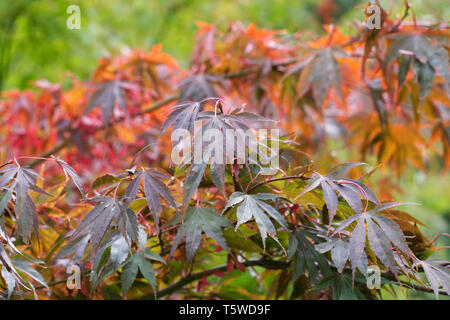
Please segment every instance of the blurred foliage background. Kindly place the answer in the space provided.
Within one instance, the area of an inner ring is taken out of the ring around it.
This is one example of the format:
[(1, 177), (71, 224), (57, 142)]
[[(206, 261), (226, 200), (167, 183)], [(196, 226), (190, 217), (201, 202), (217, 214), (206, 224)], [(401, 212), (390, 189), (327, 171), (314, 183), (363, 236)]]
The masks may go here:
[[(193, 38), (196, 31), (195, 20), (223, 23), (239, 20), (246, 24), (253, 22), (259, 27), (316, 34), (322, 32), (321, 24), (328, 23), (352, 24), (353, 19), (362, 19), (363, 15), (362, 9), (367, 1), (349, 0), (267, 0), (263, 1), (247, 0), (135, 0), (131, 1), (117, 0), (18, 0), (0, 0), (0, 88), (25, 88), (30, 80), (45, 78), (50, 81), (61, 82), (65, 76), (65, 71), (69, 71), (83, 79), (88, 78), (94, 68), (98, 59), (106, 54), (114, 55), (127, 48), (138, 48), (147, 49), (156, 43), (162, 43), (165, 51), (175, 56), (183, 67), (187, 66), (193, 45)], [(418, 19), (429, 22), (447, 21), (450, 14), (450, 9), (447, 1), (410, 0)], [(78, 5), (81, 10), (81, 30), (70, 30), (66, 27), (67, 7), (72, 4)], [(395, 3), (393, 11), (400, 14), (403, 9), (403, 1), (381, 0), (385, 9), (391, 8), (391, 2)]]
[[(64, 82), (69, 72), (81, 79), (88, 79), (95, 67), (99, 58), (106, 55), (115, 55), (129, 48), (149, 49), (155, 43), (162, 43), (165, 51), (176, 57), (182, 67), (188, 67), (196, 28), (195, 21), (217, 22), (225, 26), (227, 22), (239, 20), (246, 24), (253, 22), (259, 27), (271, 29), (282, 29), (292, 32), (302, 32), (307, 36), (324, 32), (321, 25), (328, 22), (350, 27), (355, 19), (363, 19), (363, 8), (367, 1), (349, 0), (267, 0), (263, 1), (249, 0), (135, 0), (131, 1), (119, 0), (0, 0), (0, 91), (13, 88), (28, 89), (30, 80), (46, 79), (52, 82)], [(447, 175), (443, 176), (438, 164), (437, 169), (427, 174), (412, 170), (400, 180), (403, 193), (398, 195), (399, 199), (422, 204), (409, 210), (429, 227), (423, 231), (428, 236), (442, 232), (450, 232), (450, 180)], [(448, 1), (434, 0), (409, 0), (418, 20), (429, 23), (449, 21), (450, 9)], [(81, 30), (70, 30), (66, 27), (67, 7), (73, 3), (81, 8)], [(403, 1), (382, 0), (382, 5), (386, 10), (401, 15), (404, 7)], [(449, 238), (440, 237), (439, 246), (450, 246)], [(435, 252), (436, 257), (449, 259), (448, 251)], [(343, 148), (341, 159), (346, 160), (352, 156)], [(241, 277), (240, 285), (252, 278)], [(246, 288), (257, 284), (246, 284)]]

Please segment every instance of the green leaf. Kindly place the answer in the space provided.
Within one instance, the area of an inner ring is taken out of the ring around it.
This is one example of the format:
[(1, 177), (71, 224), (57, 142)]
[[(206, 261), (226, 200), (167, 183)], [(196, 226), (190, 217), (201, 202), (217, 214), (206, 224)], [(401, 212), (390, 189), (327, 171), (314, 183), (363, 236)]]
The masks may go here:
[(276, 221), (286, 230), (289, 230), (288, 226), (280, 213), (271, 206), (264, 202), (262, 200), (274, 199), (275, 195), (261, 194), (250, 195), (239, 192), (234, 192), (230, 198), (228, 206), (233, 206), (239, 203), (241, 204), (237, 208), (237, 219), (236, 230), (241, 224), (245, 223), (254, 217), (261, 235), (264, 247), (267, 234), (276, 239), (276, 230), (269, 217), (273, 218)]
[(156, 278), (155, 271), (151, 262), (149, 259), (154, 260), (165, 262), (159, 255), (148, 250), (144, 251), (134, 252), (134, 254), (128, 258), (123, 269), (120, 277), (123, 294), (125, 296), (135, 281), (139, 270), (144, 277), (151, 286), (156, 296)]
[[(197, 249), (200, 244), (201, 240), (202, 230), (200, 224), (201, 222), (200, 215), (196, 214), (190, 214), (186, 219), (184, 227), (186, 234), (186, 249), (187, 261), (190, 262), (193, 258)], [(189, 211), (192, 212), (194, 211)]]
[(362, 300), (367, 299), (361, 292), (360, 290), (353, 285), (351, 279), (344, 275), (333, 275), (324, 279), (315, 287), (314, 286), (314, 291), (321, 290), (328, 288), (332, 288), (333, 293), (332, 298), (335, 300)]
[(127, 258), (130, 250), (129, 245), (124, 237), (120, 236), (114, 242), (111, 247), (111, 260), (115, 268), (118, 268), (123, 261)]
[(263, 253), (263, 249), (260, 246), (250, 239), (245, 237), (238, 232), (228, 229), (223, 230), (223, 235), (226, 240), (227, 244), (233, 249), (236, 249), (241, 250), (245, 252), (256, 253)]
[(111, 249), (112, 239), (109, 239), (106, 243), (105, 242), (97, 252), (95, 256), (91, 276), (91, 283), (93, 283), (93, 287), (97, 286), (95, 285), (97, 284), (93, 281), (93, 277), (94, 273), (95, 275), (94, 279), (98, 279), (98, 276), (110, 266), (114, 267), (112, 268), (113, 271), (119, 268), (115, 266), (114, 263), (112, 265), (107, 263), (110, 261), (111, 255)]
[(316, 245), (315, 248), (318, 252), (323, 254), (324, 253), (329, 251), (334, 247), (335, 243), (335, 241), (326, 241), (328, 242), (323, 242)]
[(433, 264), (430, 260), (430, 262), (421, 261), (420, 264), (423, 268), (425, 273), (437, 299), (439, 299), (439, 290), (441, 285), (445, 292), (450, 295), (450, 271), (448, 267), (444, 267)]
[(129, 236), (135, 243), (138, 243), (139, 233), (139, 227), (136, 216), (135, 212), (129, 208), (127, 208), (124, 214), (125, 217), (126, 215), (126, 229)]
[(134, 255), (129, 258), (127, 263), (124, 267), (120, 276), (121, 283), (123, 295), (126, 296), (126, 294), (133, 284), (137, 276), (139, 264), (140, 263), (141, 257), (138, 253), (135, 253)]
[(320, 274), (327, 276), (330, 274), (331, 270), (327, 259), (321, 254), (317, 252), (312, 242), (306, 237), (309, 234), (305, 231), (298, 229), (291, 234), (289, 240), (289, 249), (288, 251), (290, 255), (294, 255), (293, 276), (293, 281), (297, 280), (301, 275), (307, 272), (311, 281), (316, 284), (320, 279)]
[(166, 264), (166, 261), (157, 253), (153, 251), (152, 251), (148, 248), (144, 251), (145, 258), (156, 261), (161, 262), (164, 264)]
[(117, 183), (117, 182), (121, 181), (119, 179), (109, 174), (107, 174), (95, 179), (94, 183), (93, 183), (91, 188), (92, 190), (104, 185)]
[(203, 230), (207, 236), (215, 240), (222, 248), (231, 253), (231, 251), (222, 234), (222, 227), (232, 228), (232, 226), (228, 219), (218, 214), (218, 212), (213, 208), (207, 208), (195, 207), (188, 210), (185, 215), (185, 222), (179, 229), (171, 250), (171, 255), (176, 248), (184, 235), (186, 238), (186, 252), (188, 263), (192, 260), (200, 244), (202, 232)]
[(348, 243), (340, 239), (335, 240), (331, 240), (317, 244), (315, 248), (318, 252), (322, 254), (331, 250), (331, 256), (334, 263), (339, 273), (341, 273), (349, 257), (349, 252)]
[(139, 260), (139, 269), (144, 277), (151, 286), (156, 298), (156, 278), (154, 269), (152, 263), (143, 256), (141, 254), (141, 258)]

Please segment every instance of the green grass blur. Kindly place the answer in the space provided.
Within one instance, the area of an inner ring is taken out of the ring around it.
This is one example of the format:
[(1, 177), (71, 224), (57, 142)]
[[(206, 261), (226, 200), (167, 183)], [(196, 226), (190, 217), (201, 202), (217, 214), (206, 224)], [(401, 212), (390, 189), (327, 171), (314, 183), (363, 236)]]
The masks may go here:
[[(70, 72), (82, 79), (87, 79), (95, 67), (99, 58), (107, 54), (115, 55), (128, 48), (138, 48), (147, 49), (157, 43), (162, 43), (165, 51), (175, 56), (183, 68), (188, 65), (196, 30), (195, 21), (217, 22), (224, 23), (239, 20), (246, 24), (253, 22), (260, 27), (275, 29), (282, 29), (292, 32), (318, 33), (322, 32), (323, 15), (320, 14), (320, 7), (327, 3), (331, 3), (332, 8), (331, 20), (342, 25), (348, 25), (355, 19), (363, 19), (362, 5), (367, 1), (351, 0), (267, 0), (263, 1), (249, 0), (135, 0), (131, 1), (119, 0), (13, 0), (0, 0), (0, 89), (23, 88), (29, 86), (29, 81), (44, 78), (52, 82), (61, 82), (66, 76), (66, 71)], [(445, 1), (410, 0), (416, 10), (418, 19), (429, 21), (446, 21), (450, 15), (450, 10)], [(66, 27), (67, 7), (72, 4), (78, 5), (81, 10), (81, 30), (70, 30)], [(404, 1), (395, 1), (394, 13), (401, 13)], [(386, 9), (390, 8), (390, 0), (380, 1)]]

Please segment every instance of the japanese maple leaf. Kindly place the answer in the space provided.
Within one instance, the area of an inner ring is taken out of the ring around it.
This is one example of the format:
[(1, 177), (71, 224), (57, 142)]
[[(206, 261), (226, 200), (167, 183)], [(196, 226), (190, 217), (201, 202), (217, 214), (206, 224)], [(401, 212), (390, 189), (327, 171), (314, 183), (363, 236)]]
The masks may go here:
[(351, 224), (357, 222), (356, 226), (351, 232), (349, 244), (349, 258), (352, 264), (353, 274), (360, 263), (364, 253), (364, 249), (366, 245), (366, 226), (367, 228), (367, 236), (371, 249), (384, 265), (396, 275), (398, 271), (392, 245), (405, 254), (411, 257), (412, 253), (408, 246), (404, 235), (397, 223), (393, 220), (377, 213), (392, 208), (399, 206), (404, 204), (392, 202), (382, 204), (366, 212), (354, 215), (343, 221), (340, 224), (333, 234), (341, 232)]
[(179, 129), (183, 129), (193, 132), (198, 113), (202, 108), (201, 103), (197, 102), (190, 102), (177, 105), (171, 108), (172, 112), (168, 115), (162, 126), (160, 134), (162, 134), (167, 131), (171, 126), (173, 130)]
[(287, 75), (301, 71), (297, 86), (298, 90), (297, 94), (299, 98), (301, 98), (306, 95), (309, 90), (312, 90), (314, 98), (318, 107), (321, 107), (330, 87), (334, 87), (334, 88), (342, 98), (341, 78), (342, 78), (340, 67), (336, 57), (340, 57), (344, 54), (337, 49), (330, 47), (313, 52), (302, 61), (295, 65), (288, 71)]
[(232, 226), (228, 219), (218, 213), (216, 209), (207, 207), (204, 208), (200, 207), (190, 208), (187, 212), (186, 211), (184, 224), (181, 225), (175, 238), (170, 252), (171, 256), (176, 249), (184, 236), (186, 239), (186, 252), (188, 263), (192, 260), (201, 242), (202, 235), (202, 231), (209, 237), (213, 239), (224, 249), (231, 253), (231, 251), (222, 234), (222, 228), (232, 228)]
[(220, 78), (215, 76), (203, 74), (195, 74), (184, 79), (180, 81), (179, 85), (180, 87), (180, 101), (201, 101), (201, 100), (217, 96), (217, 93), (212, 84), (212, 82), (216, 82), (220, 80)]
[(89, 99), (85, 113), (86, 114), (93, 110), (95, 107), (99, 106), (102, 112), (103, 122), (105, 126), (109, 125), (113, 116), (114, 109), (117, 104), (121, 108), (128, 113), (125, 100), (125, 95), (123, 87), (124, 84), (120, 81), (114, 80), (110, 80), (112, 81), (107, 81), (100, 84), (100, 87)]
[(363, 213), (363, 207), (360, 198), (365, 198), (367, 207), (367, 201), (377, 204), (379, 203), (373, 191), (371, 190), (359, 180), (344, 178), (346, 172), (355, 167), (365, 164), (360, 162), (347, 162), (334, 167), (327, 172), (327, 174), (323, 175), (316, 173), (313, 174), (304, 190), (297, 196), (297, 198), (308, 192), (313, 190), (320, 186), (323, 192), (323, 195), (329, 214), (330, 225), (336, 214), (338, 206), (338, 197), (336, 193), (340, 194), (344, 199), (356, 213)]
[(429, 93), (433, 84), (436, 72), (445, 78), (445, 89), (448, 93), (450, 82), (450, 65), (448, 52), (444, 47), (430, 38), (423, 34), (409, 33), (403, 34), (396, 34), (389, 37), (392, 41), (386, 55), (386, 65), (397, 59), (399, 60), (398, 81), (400, 87), (401, 87), (411, 66), (411, 64), (416, 75), (420, 90), (420, 105), (424, 100)]
[(279, 196), (272, 194), (263, 193), (255, 194), (245, 194), (241, 192), (236, 192), (231, 195), (227, 206), (233, 206), (240, 204), (237, 208), (237, 216), (238, 220), (236, 226), (236, 230), (242, 224), (247, 222), (253, 217), (256, 222), (262, 238), (264, 247), (267, 234), (271, 236), (273, 239), (277, 240), (276, 235), (276, 230), (270, 219), (271, 217), (282, 226), (285, 230), (289, 230), (287, 223), (281, 214), (273, 207), (264, 201), (269, 200), (274, 200)]
[(154, 218), (157, 227), (159, 224), (159, 215), (162, 211), (161, 198), (164, 198), (172, 208), (177, 209), (177, 206), (168, 187), (162, 182), (163, 179), (167, 179), (168, 175), (158, 171), (150, 169), (151, 170), (139, 171), (134, 172), (136, 175), (127, 187), (124, 197), (127, 205), (135, 199), (143, 180), (144, 186), (144, 191), (148, 206)]

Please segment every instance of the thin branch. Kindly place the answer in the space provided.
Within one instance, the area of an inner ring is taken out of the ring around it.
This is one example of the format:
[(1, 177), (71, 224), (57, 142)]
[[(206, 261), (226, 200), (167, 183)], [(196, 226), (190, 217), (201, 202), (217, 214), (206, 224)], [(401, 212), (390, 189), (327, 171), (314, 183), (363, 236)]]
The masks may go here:
[[(246, 70), (237, 71), (237, 72), (220, 75), (218, 75), (224, 78), (227, 79), (239, 78), (250, 74), (255, 73), (261, 70), (261, 68), (259, 67), (253, 67), (255, 68), (250, 68)], [(296, 57), (282, 62), (276, 63), (273, 64), (272, 67), (276, 67), (287, 66), (287, 65), (295, 63), (299, 61), (299, 57)]]
[[(169, 295), (181, 289), (188, 284), (198, 280), (202, 278), (203, 276), (214, 273), (216, 271), (227, 271), (227, 265), (221, 265), (199, 272), (195, 273), (181, 279), (177, 282), (168, 286), (162, 290), (158, 291), (156, 296), (159, 299)], [(259, 259), (250, 260), (243, 262), (243, 265), (250, 267), (258, 266), (263, 267), (267, 269), (274, 270), (282, 270), (290, 267), (290, 261), (270, 260), (263, 258)], [(415, 290), (423, 292), (434, 293), (433, 289), (420, 285), (412, 284), (398, 279), (395, 283), (397, 285), (406, 287), (409, 289)], [(152, 294), (141, 297), (140, 299), (144, 300), (149, 299), (153, 299), (155, 298), (153, 294)], [(439, 290), (438, 294), (449, 296), (449, 294), (443, 290)]]
[[(400, 280), (393, 284), (395, 284), (401, 286), (403, 286), (409, 289), (415, 290), (423, 292), (434, 293), (434, 290), (431, 288), (426, 287), (421, 285), (413, 284)], [(442, 290), (437, 291), (440, 295), (444, 295), (448, 296), (450, 295), (446, 292)]]
[[(41, 286), (35, 287), (35, 290), (39, 290), (49, 288), (57, 285), (62, 284), (67, 282), (67, 279), (61, 279), (63, 280), (59, 280), (52, 282), (48, 283), (47, 286)], [(89, 276), (89, 275), (91, 271), (87, 272), (82, 275), (83, 278)]]
[(175, 100), (179, 99), (180, 95), (179, 93), (175, 93), (177, 94), (173, 94), (173, 95), (166, 98), (158, 101), (148, 108), (137, 114), (140, 115), (154, 111), (167, 104)]
[(264, 181), (261, 182), (249, 188), (247, 192), (249, 192), (265, 184), (278, 181), (291, 180), (295, 179), (308, 180), (311, 178), (307, 177), (306, 177), (302, 175), (298, 176), (288, 176), (279, 178), (271, 179)]
[(38, 165), (43, 162), (45, 158), (49, 158), (52, 155), (58, 152), (68, 146), (68, 142), (64, 141), (62, 142), (49, 151), (43, 154), (39, 157), (41, 159), (36, 159), (29, 164), (30, 167), (34, 167)]
[[(227, 265), (225, 264), (223, 265), (217, 266), (191, 275), (183, 278), (177, 282), (157, 292), (157, 297), (158, 299), (171, 294), (177, 291), (186, 285), (197, 280), (201, 279), (204, 275), (209, 274), (215, 271), (227, 271)], [(249, 260), (242, 263), (247, 267), (254, 266), (260, 266), (272, 270), (285, 269), (290, 266), (290, 262), (273, 260), (261, 259), (255, 260)], [(154, 299), (154, 295), (153, 294), (142, 297), (141, 299)]]

